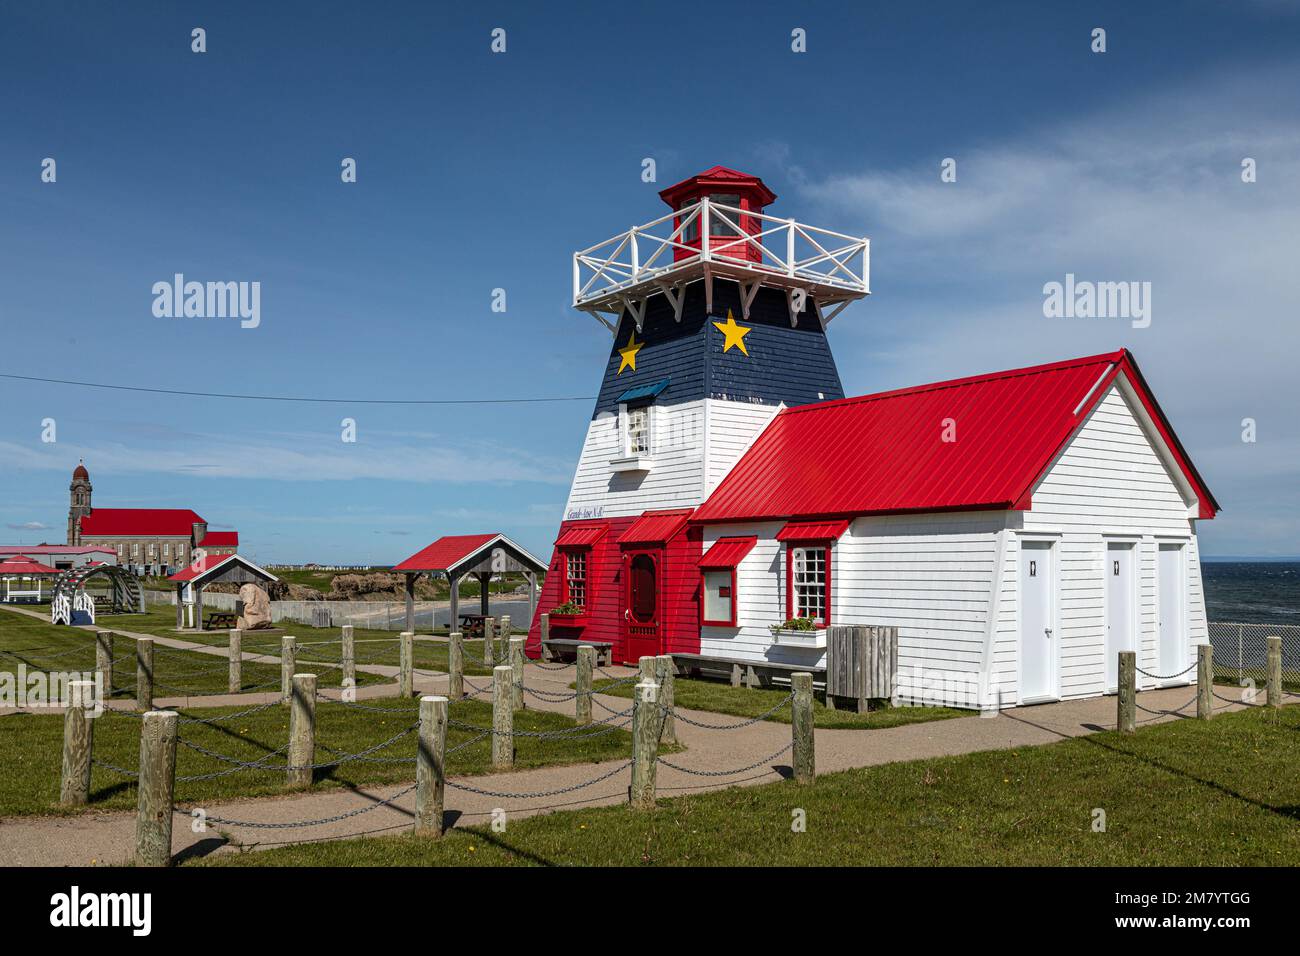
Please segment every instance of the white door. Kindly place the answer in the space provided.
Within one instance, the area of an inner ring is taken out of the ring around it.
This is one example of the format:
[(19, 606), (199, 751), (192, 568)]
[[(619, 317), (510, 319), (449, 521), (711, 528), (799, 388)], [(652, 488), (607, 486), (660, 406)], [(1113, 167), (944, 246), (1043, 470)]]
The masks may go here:
[(1136, 650), (1135, 631), (1135, 546), (1131, 543), (1108, 543), (1104, 571), (1106, 586), (1105, 684), (1107, 693), (1115, 693), (1118, 687), (1118, 652)]
[(1186, 640), (1184, 618), (1184, 575), (1183, 546), (1178, 544), (1160, 544), (1158, 557), (1159, 647), (1159, 674), (1172, 676), (1186, 667)]
[(1055, 697), (1054, 661), (1056, 656), (1054, 646), (1053, 621), (1054, 579), (1052, 543), (1028, 541), (1022, 543), (1020, 562), (1021, 621), (1020, 644), (1020, 678), (1019, 699), (1023, 702)]

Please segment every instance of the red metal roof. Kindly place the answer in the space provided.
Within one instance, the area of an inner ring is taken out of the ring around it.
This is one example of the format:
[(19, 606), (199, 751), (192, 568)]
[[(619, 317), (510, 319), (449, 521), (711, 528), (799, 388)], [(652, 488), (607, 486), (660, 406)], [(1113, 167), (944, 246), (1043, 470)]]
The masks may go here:
[(91, 513), (82, 517), (80, 523), (82, 534), (90, 536), (191, 536), (193, 523), (203, 523), (204, 519), (190, 509), (130, 509), (94, 508)]
[(619, 538), (619, 545), (665, 543), (673, 539), (686, 524), (692, 513), (693, 509), (686, 508), (644, 512)]
[(501, 536), (499, 532), (478, 534), (455, 535), (442, 537), (394, 567), (393, 571), (434, 571), (441, 572), (453, 568), (477, 552), (494, 539)]
[(734, 569), (754, 547), (757, 540), (755, 535), (745, 537), (727, 537), (719, 538), (698, 563), (701, 569)]
[(571, 548), (590, 547), (608, 532), (608, 522), (599, 522), (591, 524), (575, 525), (563, 530), (555, 543), (556, 548)]
[(185, 568), (170, 576), (168, 580), (180, 583), (188, 582), (212, 573), (228, 563), (240, 564), (271, 581), (278, 581), (276, 577), (238, 554), (225, 554), (221, 555), (205, 555), (202, 559), (194, 561)]
[(1124, 351), (782, 410), (695, 514), (695, 521), (725, 521), (968, 509), (1028, 508), (1032, 488), (1121, 371), (1127, 376), (1201, 502), (1201, 517), (1213, 517), (1219, 507), (1191, 464), (1129, 354)]
[(847, 529), (849, 522), (847, 519), (817, 522), (788, 522), (777, 535), (775, 540), (782, 541), (830, 541), (837, 540)]
[(237, 555), (205, 555), (202, 559), (197, 560), (169, 577), (168, 580), (179, 582), (186, 582), (213, 570), (226, 561), (234, 559)]
[(237, 547), (239, 542), (237, 531), (208, 531), (200, 544), (200, 547)]
[(58, 574), (60, 572), (46, 565), (33, 561), (24, 555), (19, 555), (0, 562), (0, 576), (18, 575), (31, 576), (41, 576)]

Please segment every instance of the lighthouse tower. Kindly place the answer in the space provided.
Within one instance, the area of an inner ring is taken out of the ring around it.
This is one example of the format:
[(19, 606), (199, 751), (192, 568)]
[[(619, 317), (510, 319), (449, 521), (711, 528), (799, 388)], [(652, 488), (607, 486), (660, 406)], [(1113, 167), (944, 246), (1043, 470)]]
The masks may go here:
[[(844, 397), (839, 375), (826, 338), (825, 327), (848, 304), (868, 294), (868, 241), (767, 214), (776, 196), (758, 177), (717, 166), (661, 191), (668, 213), (574, 255), (574, 307), (591, 314), (614, 335), (539, 605), (549, 616), (551, 636), (611, 644), (615, 661), (635, 661), (639, 656), (699, 650), (698, 582), (702, 535), (689, 521), (692, 513), (734, 466), (780, 408)], [(538, 651), (539, 620), (530, 631), (529, 652)]]

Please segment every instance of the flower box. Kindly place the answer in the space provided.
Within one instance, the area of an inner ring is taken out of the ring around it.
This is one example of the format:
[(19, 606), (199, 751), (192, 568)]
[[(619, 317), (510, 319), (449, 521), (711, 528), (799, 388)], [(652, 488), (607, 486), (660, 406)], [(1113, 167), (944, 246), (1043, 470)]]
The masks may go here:
[(587, 612), (582, 613), (566, 614), (551, 613), (547, 616), (551, 627), (555, 627), (578, 628), (583, 627), (587, 623), (588, 617)]
[(824, 649), (827, 645), (827, 628), (821, 628), (812, 630), (776, 629), (773, 633), (777, 644), (786, 646)]

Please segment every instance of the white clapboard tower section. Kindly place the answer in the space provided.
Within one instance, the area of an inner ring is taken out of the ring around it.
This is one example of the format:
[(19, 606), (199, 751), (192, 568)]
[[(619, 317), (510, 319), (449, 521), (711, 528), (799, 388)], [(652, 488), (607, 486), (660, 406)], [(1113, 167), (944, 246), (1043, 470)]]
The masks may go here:
[(660, 192), (671, 212), (574, 255), (574, 306), (597, 317), (615, 336), (565, 511), (565, 522), (637, 516), (648, 510), (694, 507), (707, 497), (781, 408), (843, 397), (842, 387), (825, 335), (826, 324), (848, 304), (868, 294), (868, 241), (769, 216), (762, 210), (776, 198), (759, 178), (717, 166)]

